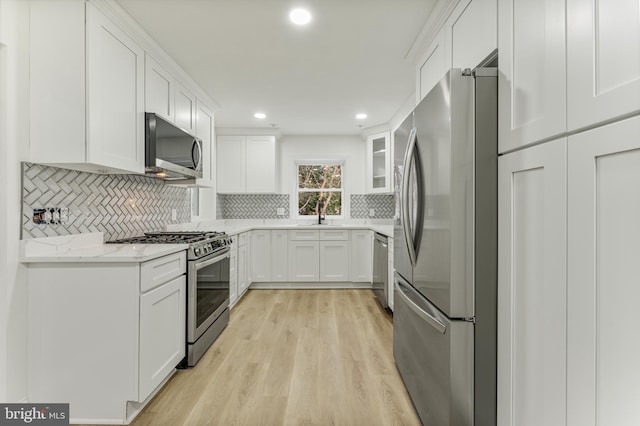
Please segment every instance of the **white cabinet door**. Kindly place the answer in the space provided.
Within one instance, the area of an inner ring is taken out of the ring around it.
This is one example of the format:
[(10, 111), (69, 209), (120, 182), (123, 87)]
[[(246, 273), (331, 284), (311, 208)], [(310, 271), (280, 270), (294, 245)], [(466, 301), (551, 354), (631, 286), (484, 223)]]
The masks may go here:
[(636, 0), (599, 1), (591, 0), (567, 0), (567, 39), (568, 129), (571, 131), (635, 112), (640, 111), (640, 3)]
[(566, 131), (566, 91), (565, 2), (554, 0), (499, 0), (498, 5), (499, 17), (498, 43), (500, 52), (498, 84), (499, 88), (499, 152), (505, 152), (562, 134)]
[(271, 136), (246, 136), (246, 193), (276, 193), (276, 164), (275, 137)]
[(289, 254), (289, 281), (319, 281), (319, 241), (304, 241), (290, 240), (288, 252)]
[(88, 162), (138, 173), (144, 173), (144, 50), (91, 4), (87, 2), (87, 72)]
[(498, 426), (514, 426), (565, 425), (566, 413), (566, 320), (566, 140), (562, 139), (499, 157), (499, 207), (498, 230), (499, 236), (498, 291)]
[(202, 140), (203, 172), (203, 178), (195, 180), (198, 186), (210, 187), (214, 187), (215, 177), (214, 132), (214, 117), (212, 112), (200, 101), (196, 99), (196, 136)]
[(640, 322), (637, 314), (640, 289), (638, 282), (640, 275), (640, 138), (640, 116), (569, 137), (568, 204), (568, 376), (568, 425), (583, 426), (608, 425), (627, 426), (640, 424), (640, 362)]
[[(30, 28), (29, 33), (29, 100), (30, 116), (29, 124), (30, 160), (36, 163), (86, 163), (86, 104), (85, 69), (86, 63), (85, 28), (85, 5), (80, 2), (54, 2), (40, 1), (29, 3)], [(61, 57), (60, 46), (64, 46), (64, 61)]]
[(391, 311), (395, 310), (394, 309), (394, 265), (393, 261), (394, 257), (394, 245), (393, 238), (389, 236), (388, 241), (388, 289), (387, 293), (388, 299), (388, 306)]
[(392, 192), (391, 163), (390, 132), (382, 132), (368, 136), (366, 141), (367, 147), (367, 185), (366, 189), (368, 193), (383, 193)]
[(271, 281), (271, 274), (270, 265), (271, 267), (270, 252), (271, 240), (270, 236), (271, 232), (268, 230), (252, 230), (252, 278), (254, 282), (266, 282)]
[(271, 277), (272, 281), (288, 281), (288, 234), (287, 230), (271, 230)]
[(216, 184), (218, 193), (241, 193), (245, 192), (246, 186), (245, 160), (246, 156), (246, 148), (245, 137), (241, 136), (220, 136), (216, 138)]
[(430, 91), (435, 85), (445, 74), (449, 67), (445, 55), (446, 51), (445, 46), (445, 32), (443, 28), (436, 37), (432, 44), (427, 48), (420, 61), (418, 61), (419, 65), (416, 71), (416, 89), (417, 100), (416, 104), (420, 102)]
[(140, 296), (140, 340), (138, 401), (144, 401), (151, 393), (168, 375), (185, 356), (186, 304), (186, 279), (183, 275), (163, 285)]
[(237, 271), (238, 283), (238, 294), (241, 295), (248, 289), (249, 283), (247, 277), (247, 245), (242, 245), (238, 247)]
[(163, 117), (170, 122), (174, 122), (174, 86), (175, 88), (174, 78), (156, 61), (146, 53), (145, 58), (145, 112), (150, 112), (155, 113)]
[(473, 68), (477, 66), (493, 52), (497, 47), (497, 0), (462, 0), (455, 8), (445, 25), (445, 37), (447, 44), (448, 55), (451, 59), (451, 64), (447, 67), (458, 68)]
[(352, 230), (350, 233), (350, 261), (351, 265), (350, 272), (350, 281), (355, 282), (371, 282), (372, 278), (372, 232), (367, 230)]
[(175, 124), (179, 127), (191, 134), (195, 134), (196, 126), (196, 103), (195, 96), (177, 81), (176, 80), (174, 95), (174, 112)]
[(230, 258), (229, 262), (230, 266), (229, 270), (230, 280), (230, 306), (234, 305), (238, 299), (239, 292), (238, 291), (238, 256), (237, 243), (236, 238), (233, 238), (233, 241), (230, 252)]
[(319, 259), (320, 263), (319, 267), (320, 281), (349, 281), (349, 262), (350, 258), (349, 245), (349, 241), (320, 241), (319, 244), (320, 255)]

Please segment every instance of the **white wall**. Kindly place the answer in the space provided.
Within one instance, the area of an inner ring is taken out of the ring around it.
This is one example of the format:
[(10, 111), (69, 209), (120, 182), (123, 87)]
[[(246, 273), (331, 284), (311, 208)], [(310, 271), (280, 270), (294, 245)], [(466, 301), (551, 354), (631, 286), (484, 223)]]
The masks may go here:
[(26, 269), (18, 261), (18, 252), (21, 223), (21, 161), (27, 160), (29, 145), (29, 132), (28, 79), (29, 75), (28, 36), (29, 27), (28, 10), (28, 2), (13, 0), (0, 0), (0, 401), (9, 401), (16, 402), (26, 399), (26, 336), (27, 332)]
[(349, 195), (354, 194), (363, 194), (365, 189), (366, 144), (360, 136), (284, 136), (279, 142), (280, 154), (279, 158), (280, 176), (280, 193), (291, 194), (292, 210), (292, 217), (294, 217), (295, 209), (296, 169), (295, 164), (297, 160), (342, 160), (345, 164), (343, 174), (344, 187), (343, 192), (344, 213), (345, 217), (349, 217)]

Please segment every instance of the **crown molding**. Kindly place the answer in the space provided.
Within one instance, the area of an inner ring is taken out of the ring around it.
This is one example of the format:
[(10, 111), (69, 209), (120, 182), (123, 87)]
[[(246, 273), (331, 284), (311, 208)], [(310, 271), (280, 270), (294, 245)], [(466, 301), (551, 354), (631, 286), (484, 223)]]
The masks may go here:
[(427, 48), (435, 38), (455, 8), (458, 4), (460, 0), (439, 0), (422, 29), (419, 33), (406, 53), (404, 58), (414, 62), (423, 55)]

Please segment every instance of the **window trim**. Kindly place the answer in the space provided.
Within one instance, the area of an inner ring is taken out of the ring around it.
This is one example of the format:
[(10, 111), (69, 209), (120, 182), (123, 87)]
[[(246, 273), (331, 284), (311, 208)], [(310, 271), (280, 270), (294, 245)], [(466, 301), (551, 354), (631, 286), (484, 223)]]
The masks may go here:
[(344, 219), (348, 216), (347, 205), (348, 207), (346, 184), (347, 177), (346, 160), (343, 158), (325, 159), (297, 159), (294, 161), (293, 176), (293, 189), (294, 195), (291, 199), (291, 212), (293, 212), (292, 218), (297, 219), (303, 219), (307, 220), (316, 217), (309, 215), (300, 215), (298, 210), (299, 200), (298, 196), (300, 192), (317, 192), (319, 189), (307, 188), (298, 188), (298, 167), (301, 165), (339, 165), (342, 170), (342, 187), (326, 189), (325, 192), (340, 192), (342, 197), (342, 206), (340, 215), (326, 215), (324, 219)]

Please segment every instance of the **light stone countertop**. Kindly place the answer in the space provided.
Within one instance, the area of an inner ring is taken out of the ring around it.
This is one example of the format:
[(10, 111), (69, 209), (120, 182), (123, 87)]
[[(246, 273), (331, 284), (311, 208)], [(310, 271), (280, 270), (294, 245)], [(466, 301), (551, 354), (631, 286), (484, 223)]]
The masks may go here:
[(225, 232), (231, 236), (254, 230), (282, 229), (293, 230), (368, 230), (380, 233), (389, 237), (393, 237), (393, 225), (389, 224), (355, 223), (324, 224), (318, 225), (299, 223), (281, 223), (282, 221), (269, 223), (265, 223), (266, 221), (251, 220), (243, 221), (206, 221), (168, 226), (168, 230), (175, 231), (216, 231)]
[(20, 262), (25, 263), (125, 263), (132, 262), (136, 263), (143, 262), (188, 249), (188, 244), (103, 244), (103, 233), (97, 233), (80, 234), (65, 236), (50, 237), (21, 240), (20, 245)]

